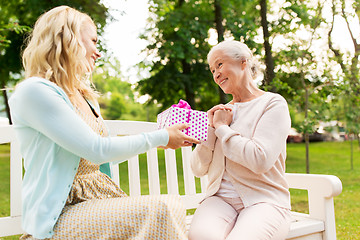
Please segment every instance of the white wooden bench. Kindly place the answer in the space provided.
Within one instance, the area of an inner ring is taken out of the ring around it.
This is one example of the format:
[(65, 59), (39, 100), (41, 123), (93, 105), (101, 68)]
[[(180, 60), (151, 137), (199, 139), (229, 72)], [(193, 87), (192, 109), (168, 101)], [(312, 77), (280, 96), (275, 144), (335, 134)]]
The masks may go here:
[[(335, 176), (329, 175), (286, 173), (290, 188), (308, 190), (308, 196), (309, 214), (292, 212), (293, 220), (287, 239), (305, 239), (309, 240), (320, 239), (331, 240), (336, 239), (336, 229), (333, 198), (341, 193), (342, 189), (341, 181)], [(159, 174), (158, 150), (152, 149), (146, 153), (149, 194), (163, 194), (160, 186), (165, 181), (167, 188), (167, 193), (172, 194), (180, 194), (187, 209), (195, 209), (198, 205), (199, 200), (203, 198), (207, 182), (206, 176), (197, 181), (190, 169), (189, 160), (189, 156), (191, 153), (191, 147), (186, 147), (181, 149), (182, 159), (176, 159), (176, 154), (175, 150), (159, 150), (164, 151), (165, 159), (165, 163), (166, 181)], [(15, 137), (13, 126), (0, 127), (0, 144), (10, 143), (10, 216), (0, 218), (0, 237), (21, 234), (21, 197), (22, 165), (21, 156), (19, 150), (19, 144)], [(105, 121), (110, 129), (112, 135), (128, 135), (155, 130), (157, 123), (128, 121)], [(139, 164), (139, 155), (128, 160), (129, 196), (136, 196), (141, 195), (140, 169)], [(113, 179), (119, 184), (119, 169), (118, 165), (113, 165), (112, 168)], [(187, 215), (187, 224), (190, 224), (192, 215)], [(183, 173), (183, 180), (178, 177), (178, 170)], [(185, 187), (179, 191), (179, 186)], [(183, 165), (179, 165), (180, 160)], [(182, 169), (176, 169), (180, 166)]]

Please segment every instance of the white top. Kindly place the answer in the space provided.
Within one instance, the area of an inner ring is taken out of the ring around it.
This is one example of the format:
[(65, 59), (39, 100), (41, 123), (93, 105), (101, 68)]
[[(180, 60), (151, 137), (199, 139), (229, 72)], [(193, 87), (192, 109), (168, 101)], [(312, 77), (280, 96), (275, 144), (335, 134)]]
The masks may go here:
[[(191, 160), (191, 165), (193, 172), (196, 176), (201, 176), (208, 175), (209, 182), (206, 196), (214, 195), (219, 189), (226, 194), (231, 194), (231, 185), (228, 184), (228, 178), (246, 207), (261, 202), (271, 203), (284, 208), (290, 208), (290, 195), (285, 177), (286, 141), (291, 124), (289, 112), (286, 100), (278, 94), (267, 92), (261, 96), (248, 102), (234, 104), (234, 118), (230, 126), (223, 125), (216, 129), (209, 127), (207, 141), (198, 145), (193, 152)], [(225, 169), (227, 174), (223, 180)]]

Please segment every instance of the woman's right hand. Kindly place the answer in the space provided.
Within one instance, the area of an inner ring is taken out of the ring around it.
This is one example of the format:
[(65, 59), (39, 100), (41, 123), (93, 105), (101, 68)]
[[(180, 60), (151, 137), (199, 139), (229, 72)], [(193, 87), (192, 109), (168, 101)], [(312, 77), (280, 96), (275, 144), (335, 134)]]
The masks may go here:
[(207, 111), (209, 122), (209, 126), (214, 128), (213, 121), (214, 117), (214, 113), (218, 110), (225, 110), (232, 111), (232, 108), (223, 104), (218, 104), (220, 105), (217, 105), (213, 107), (209, 110)]
[(169, 136), (169, 140), (168, 144), (163, 148), (167, 149), (166, 148), (176, 149), (180, 147), (188, 146), (192, 146), (193, 143), (198, 144), (201, 142), (195, 138), (191, 137), (180, 131), (190, 127), (190, 125), (186, 123), (181, 123), (183, 124), (178, 124), (165, 128), (168, 132)]

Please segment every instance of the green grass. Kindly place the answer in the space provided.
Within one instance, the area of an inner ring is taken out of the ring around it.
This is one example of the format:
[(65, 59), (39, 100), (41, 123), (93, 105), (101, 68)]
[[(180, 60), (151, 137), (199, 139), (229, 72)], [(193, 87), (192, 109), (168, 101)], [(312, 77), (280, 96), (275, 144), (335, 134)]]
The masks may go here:
[[(355, 141), (353, 144), (353, 164), (354, 168), (352, 171), (350, 162), (351, 156), (351, 151), (350, 142), (320, 142), (310, 144), (310, 173), (325, 174), (330, 174), (339, 177), (343, 185), (343, 190), (341, 194), (334, 199), (335, 207), (335, 212), (337, 232), (337, 238), (340, 240), (345, 240), (360, 239), (360, 179), (360, 151)], [(288, 151), (287, 164), (287, 172), (293, 172), (302, 173), (306, 172), (305, 161), (305, 144), (288, 144), (287, 153)], [(307, 207), (306, 195), (306, 191), (291, 191), (292, 195), (292, 205), (294, 210), (305, 212), (305, 207)]]
[(5, 216), (10, 213), (10, 207), (9, 209), (10, 199), (10, 189), (9, 185), (10, 177), (9, 153), (9, 145), (0, 145), (0, 197), (0, 216)]
[[(354, 141), (354, 169), (351, 171), (350, 158), (350, 142), (320, 142), (320, 143), (310, 143), (310, 173), (327, 174), (336, 175), (341, 179), (343, 186), (343, 192), (334, 199), (337, 230), (337, 239), (344, 240), (360, 239), (360, 176), (360, 150)], [(9, 202), (9, 145), (0, 145), (0, 217), (9, 215), (10, 211)], [(287, 168), (287, 172), (298, 173), (306, 173), (305, 158), (305, 148), (304, 144), (288, 144)], [(293, 210), (303, 212), (307, 212), (307, 192), (302, 190), (291, 190), (291, 198)], [(161, 193), (167, 193), (164, 153), (163, 150), (158, 150)], [(149, 192), (147, 178), (147, 163), (144, 155), (140, 155), (140, 172), (142, 188), (142, 194), (146, 194)], [(127, 163), (123, 163), (119, 165), (120, 173), (120, 182), (121, 186), (125, 192), (129, 192), (128, 186)], [(182, 173), (180, 170), (178, 175), (179, 185), (179, 192), (183, 194), (184, 190), (182, 177)], [(181, 169), (182, 162), (177, 160), (178, 170)], [(177, 159), (180, 159), (181, 152), (176, 150)], [(18, 237), (2, 238), (4, 239), (18, 239)], [(199, 181), (197, 181), (197, 186), (199, 189)]]

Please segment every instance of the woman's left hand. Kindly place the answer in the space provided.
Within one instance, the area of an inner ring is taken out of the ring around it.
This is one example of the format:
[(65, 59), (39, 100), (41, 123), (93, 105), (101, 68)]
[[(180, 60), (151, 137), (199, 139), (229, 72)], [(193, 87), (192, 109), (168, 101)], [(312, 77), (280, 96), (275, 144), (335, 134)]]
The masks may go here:
[(233, 116), (233, 112), (231, 110), (223, 109), (225, 110), (220, 109), (222, 110), (216, 110), (214, 113), (213, 122), (214, 128), (216, 128), (222, 125), (226, 125), (228, 126), (231, 124)]
[(209, 126), (214, 127), (213, 123), (214, 113), (218, 110), (225, 110), (232, 111), (232, 108), (223, 104), (218, 104), (220, 105), (217, 105), (213, 107), (209, 110), (207, 112), (208, 117), (209, 121)]

